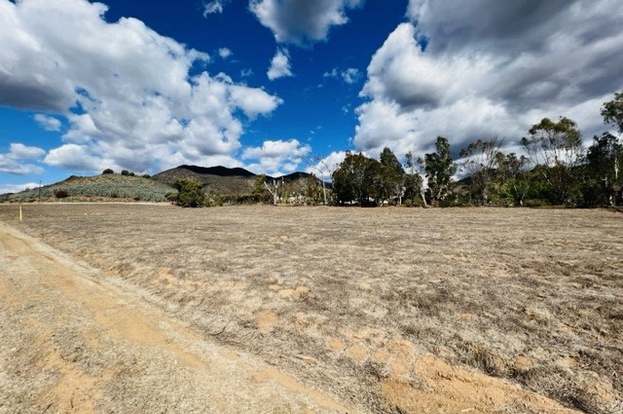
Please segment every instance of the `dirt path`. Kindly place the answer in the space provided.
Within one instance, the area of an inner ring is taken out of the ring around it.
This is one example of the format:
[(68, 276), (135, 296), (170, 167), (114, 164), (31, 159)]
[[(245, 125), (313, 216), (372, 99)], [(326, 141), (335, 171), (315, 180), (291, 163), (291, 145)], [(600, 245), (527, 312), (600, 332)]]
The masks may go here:
[(54, 249), (0, 222), (0, 374), (0, 413), (60, 413), (121, 412), (125, 413), (206, 412), (222, 413), (361, 412), (337, 401), (333, 397), (302, 384), (294, 378), (246, 354), (206, 341), (188, 327), (142, 300), (139, 291), (120, 282), (113, 282), (87, 266), (76, 263)]

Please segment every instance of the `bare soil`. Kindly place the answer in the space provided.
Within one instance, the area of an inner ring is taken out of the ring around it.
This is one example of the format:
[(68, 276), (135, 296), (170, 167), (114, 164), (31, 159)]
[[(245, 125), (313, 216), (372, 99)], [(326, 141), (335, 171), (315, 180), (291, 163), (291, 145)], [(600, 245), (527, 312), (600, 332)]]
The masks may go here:
[(0, 344), (0, 413), (162, 413), (166, 412), (193, 413), (305, 412), (310, 413), (337, 413), (356, 412), (357, 408), (337, 401), (334, 397), (300, 383), (295, 377), (274, 368), (246, 353), (205, 340), (200, 334), (142, 299), (142, 292), (120, 281), (105, 280), (98, 271), (79, 265), (60, 253), (0, 223), (0, 328), (3, 334)]
[[(413, 413), (528, 413), (557, 412), (623, 413), (623, 214), (601, 210), (455, 209), (400, 209), (231, 207), (194, 210), (144, 205), (25, 205), (25, 223), (16, 223), (16, 205), (0, 206), (1, 220), (101, 270), (91, 277), (102, 283), (119, 285), (120, 294), (131, 294), (138, 303), (158, 309), (163, 318), (189, 325), (199, 342), (234, 350), (271, 366), (256, 378), (288, 376), (303, 386), (331, 396), (354, 411)], [(122, 382), (110, 393), (92, 395), (96, 412), (106, 395), (124, 401), (128, 392)], [(30, 331), (22, 319), (12, 321), (13, 310), (2, 315), (17, 336)], [(12, 301), (13, 289), (3, 291), (3, 310)], [(38, 295), (36, 282), (20, 290)], [(75, 303), (64, 299), (55, 306), (71, 308)], [(172, 412), (180, 411), (166, 401), (161, 403)], [(6, 338), (1, 340), (1, 349), (11, 349)], [(24, 373), (23, 383), (38, 381)], [(291, 412), (301, 412), (300, 406), (290, 405)], [(28, 318), (37, 321), (42, 316), (35, 314)], [(77, 319), (82, 314), (68, 311)]]

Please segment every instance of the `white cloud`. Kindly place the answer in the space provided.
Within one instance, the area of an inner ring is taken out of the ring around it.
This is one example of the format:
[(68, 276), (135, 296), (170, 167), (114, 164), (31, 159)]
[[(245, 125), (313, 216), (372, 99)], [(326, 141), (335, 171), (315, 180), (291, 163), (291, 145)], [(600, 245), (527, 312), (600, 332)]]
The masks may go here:
[(340, 78), (347, 84), (353, 84), (357, 82), (361, 79), (361, 73), (359, 69), (355, 68), (349, 68), (342, 70), (337, 69), (339, 68), (333, 68), (332, 70), (324, 73), (323, 77), (327, 78), (331, 78), (335, 79)]
[(323, 77), (326, 78), (336, 78), (340, 75), (339, 74), (338, 68), (334, 68), (330, 71), (328, 71), (323, 74)]
[(254, 161), (247, 167), (253, 171), (275, 175), (281, 175), (284, 173), (290, 173), (296, 170), (303, 161), (311, 152), (311, 146), (302, 144), (297, 139), (286, 140), (268, 140), (263, 142), (262, 146), (246, 148), (243, 152), (242, 158), (246, 160), (250, 160)]
[(359, 69), (355, 68), (348, 68), (341, 73), (342, 78), (346, 83), (351, 84), (355, 83), (359, 80), (361, 75)]
[(363, 4), (364, 0), (250, 0), (249, 8), (257, 17), (261, 24), (270, 29), (273, 33), (277, 42), (304, 45), (326, 40), (331, 27), (342, 25), (348, 22), (345, 10), (354, 8)]
[(45, 150), (41, 148), (33, 146), (27, 146), (23, 144), (19, 143), (11, 143), (9, 152), (7, 156), (13, 159), (19, 160), (34, 159), (42, 158), (45, 154)]
[[(261, 89), (237, 84), (224, 74), (211, 75), (206, 72), (191, 76), (190, 68), (208, 60), (209, 56), (156, 33), (139, 20), (127, 17), (110, 23), (104, 19), (107, 6), (82, 0), (30, 0), (15, 3), (0, 1), (0, 67), (0, 105), (62, 114), (69, 121), (69, 130), (62, 136), (66, 144), (49, 153), (45, 160), (48, 164), (66, 168), (95, 171), (108, 167), (131, 169), (137, 171), (156, 171), (170, 164), (170, 160), (207, 165), (212, 160), (232, 156), (239, 148), (244, 122), (237, 113), (242, 112), (251, 118), (271, 113), (283, 101)], [(78, 115), (70, 112), (78, 103), (83, 112)]]
[(409, 150), (424, 151), (429, 149), (438, 135), (447, 136), (457, 151), (468, 142), (480, 138), (503, 137), (510, 146), (527, 133), (527, 129), (543, 117), (569, 116), (577, 120), (587, 137), (603, 127), (599, 111), (601, 103), (609, 98), (611, 93), (623, 87), (623, 32), (615, 28), (623, 26), (623, 10), (615, 0), (555, 0), (544, 2), (534, 0), (513, 4), (491, 0), (476, 0), (468, 7), (458, 7), (450, 0), (411, 0), (408, 13), (415, 23), (403, 23), (394, 30), (373, 57), (367, 69), (368, 79), (360, 95), (369, 100), (356, 110), (359, 122), (354, 139), (355, 148), (375, 153), (387, 144), (400, 155)]
[(289, 55), (286, 49), (277, 49), (275, 56), (271, 59), (271, 64), (267, 72), (267, 76), (269, 80), (273, 80), (284, 77), (289, 77), (293, 76), (289, 59)]
[(121, 169), (112, 161), (107, 162), (95, 154), (91, 154), (88, 147), (75, 144), (66, 144), (50, 151), (45, 158), (44, 162), (52, 166), (62, 167), (76, 171), (93, 171), (101, 169), (105, 164), (107, 168), (114, 168)]
[(28, 160), (30, 161), (39, 159), (45, 155), (45, 150), (33, 146), (29, 146), (19, 143), (11, 143), (9, 149), (8, 153), (0, 154), (0, 173), (6, 173), (20, 175), (40, 174), (44, 171), (40, 166), (23, 161)]
[(325, 180), (331, 180), (331, 175), (339, 166), (344, 160), (346, 155), (346, 151), (335, 151), (323, 158), (316, 160), (316, 163), (308, 167), (305, 172), (307, 172), (321, 178)]
[(212, 0), (214, 1), (210, 1), (203, 4), (203, 18), (207, 18), (209, 14), (219, 13), (219, 14), (223, 13), (224, 9), (224, 5), (222, 0)]
[(233, 53), (229, 48), (223, 47), (225, 48), (219, 48), (218, 51), (219, 56), (223, 59), (227, 59), (233, 55)]
[(51, 132), (60, 131), (62, 125), (61, 121), (54, 117), (42, 114), (36, 114), (34, 117), (35, 121), (44, 129)]
[(0, 195), (10, 193), (17, 193), (25, 190), (38, 188), (40, 184), (29, 182), (31, 183), (15, 184), (0, 184)]

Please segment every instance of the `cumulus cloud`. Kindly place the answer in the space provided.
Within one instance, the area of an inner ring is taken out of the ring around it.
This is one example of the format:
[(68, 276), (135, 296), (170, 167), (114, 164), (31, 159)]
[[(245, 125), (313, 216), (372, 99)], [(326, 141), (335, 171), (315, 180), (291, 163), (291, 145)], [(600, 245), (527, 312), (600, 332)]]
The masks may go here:
[(275, 175), (281, 175), (284, 173), (290, 173), (296, 170), (303, 161), (311, 152), (311, 147), (301, 143), (295, 139), (289, 140), (268, 140), (263, 142), (262, 146), (258, 147), (251, 147), (244, 149), (242, 159), (253, 161), (247, 167), (253, 171)]
[(227, 59), (233, 55), (233, 53), (229, 48), (223, 47), (225, 48), (220, 48), (218, 51), (219, 56), (223, 59)]
[(273, 80), (284, 77), (289, 77), (293, 76), (291, 69), (291, 65), (289, 59), (289, 55), (286, 49), (277, 49), (275, 56), (271, 59), (271, 64), (267, 72), (267, 76), (269, 80)]
[(61, 121), (54, 117), (42, 114), (36, 114), (34, 117), (35, 120), (44, 130), (53, 132), (60, 131), (62, 125)]
[(358, 7), (363, 4), (364, 0), (250, 0), (249, 8), (257, 17), (261, 24), (270, 29), (273, 33), (277, 42), (295, 44), (300, 46), (326, 40), (331, 27), (342, 25), (348, 22), (346, 10)]
[(207, 19), (208, 15), (217, 13), (219, 14), (223, 13), (224, 9), (224, 2), (221, 0), (212, 0), (214, 1), (210, 1), (203, 4), (203, 17)]
[(27, 146), (23, 144), (19, 143), (11, 143), (9, 152), (7, 156), (13, 159), (20, 160), (37, 159), (43, 157), (46, 151), (41, 148), (33, 146)]
[(63, 135), (64, 145), (52, 150), (44, 160), (49, 165), (95, 172), (107, 167), (123, 168), (139, 171), (154, 171), (170, 165), (171, 161), (204, 164), (215, 158), (231, 157), (239, 148), (243, 125), (239, 112), (250, 118), (271, 113), (283, 101), (261, 89), (237, 84), (224, 74), (212, 75), (206, 72), (190, 75), (191, 67), (197, 67), (210, 58), (207, 54), (188, 48), (172, 39), (159, 35), (137, 19), (125, 18), (109, 23), (104, 18), (108, 6), (83, 0), (30, 0), (14, 3), (0, 0), (0, 44), (0, 105), (37, 110), (61, 114), (67, 118), (70, 129)]
[(458, 7), (450, 0), (411, 0), (408, 11), (412, 22), (399, 25), (372, 58), (367, 70), (368, 79), (361, 93), (368, 100), (356, 110), (359, 120), (354, 141), (356, 149), (376, 151), (388, 144), (399, 153), (428, 150), (438, 134), (447, 136), (455, 147), (462, 147), (470, 140), (496, 136), (514, 142), (525, 134), (530, 125), (544, 117), (571, 116), (578, 122), (587, 136), (602, 128), (599, 108), (612, 92), (623, 87), (623, 32), (617, 29), (623, 25), (623, 10), (616, 0), (554, 0), (546, 2), (532, 0), (508, 4), (492, 0), (476, 0), (467, 7)]
[(339, 166), (344, 160), (346, 155), (346, 151), (335, 151), (326, 156), (322, 158), (317, 160), (314, 164), (309, 166), (305, 171), (309, 173), (321, 178), (325, 180), (331, 180), (331, 175)]
[(0, 173), (6, 173), (18, 175), (41, 174), (44, 170), (39, 166), (31, 163), (32, 161), (36, 161), (45, 155), (46, 151), (38, 147), (29, 146), (19, 143), (11, 143), (9, 149), (9, 153), (0, 153)]

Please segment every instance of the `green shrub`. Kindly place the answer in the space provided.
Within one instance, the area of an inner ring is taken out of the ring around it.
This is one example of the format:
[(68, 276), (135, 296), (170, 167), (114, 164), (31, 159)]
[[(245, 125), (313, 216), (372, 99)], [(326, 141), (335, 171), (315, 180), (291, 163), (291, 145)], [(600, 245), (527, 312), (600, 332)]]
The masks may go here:
[(177, 180), (175, 187), (179, 190), (175, 201), (178, 206), (194, 208), (206, 206), (206, 198), (200, 183), (196, 181), (188, 179)]
[(55, 198), (62, 199), (66, 198), (69, 196), (68, 192), (64, 189), (57, 189), (53, 191)]
[(112, 169), (108, 168), (106, 169), (102, 172), (102, 175), (107, 175), (114, 174), (114, 171)]
[(151, 177), (149, 174), (146, 174), (142, 175), (143, 178), (150, 179)]
[(122, 170), (121, 175), (126, 176), (130, 176), (130, 172), (127, 170)]

